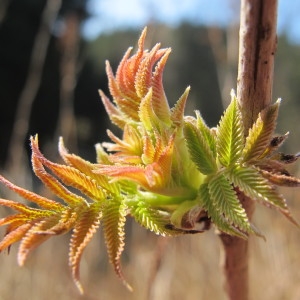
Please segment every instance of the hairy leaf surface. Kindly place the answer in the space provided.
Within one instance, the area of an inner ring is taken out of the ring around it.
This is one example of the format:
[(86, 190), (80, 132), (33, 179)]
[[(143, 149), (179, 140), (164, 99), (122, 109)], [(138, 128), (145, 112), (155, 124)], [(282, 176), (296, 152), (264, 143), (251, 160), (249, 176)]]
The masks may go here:
[(240, 159), (244, 145), (244, 136), (243, 123), (241, 117), (241, 113), (238, 107), (237, 99), (232, 95), (233, 98), (230, 104), (226, 110), (219, 124), (217, 132), (217, 150), (219, 157), (219, 161), (223, 166), (227, 167), (235, 163)]
[(134, 217), (136, 221), (142, 225), (144, 227), (157, 234), (165, 236), (172, 236), (177, 235), (176, 231), (172, 231), (167, 228), (170, 223), (167, 213), (161, 211), (161, 212), (156, 209), (151, 208), (148, 204), (142, 201), (139, 201), (136, 205), (132, 207), (130, 211), (132, 216)]
[(75, 225), (71, 238), (70, 242), (69, 257), (69, 265), (72, 271), (73, 279), (81, 293), (83, 293), (83, 289), (79, 281), (79, 267), (82, 254), (85, 248), (93, 236), (99, 226), (102, 214), (99, 208), (99, 204), (93, 203), (88, 209), (81, 213), (78, 220)]
[(126, 218), (127, 211), (127, 207), (123, 201), (116, 199), (110, 199), (105, 205), (102, 212), (103, 214), (103, 228), (105, 240), (107, 246), (107, 250), (109, 258), (109, 260), (114, 267), (116, 273), (122, 281), (126, 287), (130, 290), (132, 289), (126, 281), (121, 268), (120, 259), (122, 253), (124, 249), (125, 243), (125, 233), (124, 229)]
[[(190, 122), (185, 122), (184, 130), (184, 134), (186, 141), (187, 145), (191, 158), (196, 165), (200, 172), (207, 175), (216, 172), (217, 166), (213, 151), (211, 150), (209, 141), (207, 140), (205, 132), (203, 136), (203, 132)], [(205, 129), (202, 130), (205, 131)]]
[(211, 130), (206, 124), (199, 111), (196, 111), (197, 121), (197, 127), (201, 133), (204, 137), (205, 140), (208, 144), (213, 154), (213, 156), (215, 159), (217, 154), (216, 151), (216, 139)]
[(203, 206), (207, 211), (208, 215), (219, 230), (228, 234), (238, 236), (242, 238), (247, 238), (247, 235), (234, 226), (226, 219), (222, 213), (220, 213), (220, 209), (215, 204), (214, 200), (211, 198), (209, 188), (209, 183), (205, 183), (200, 186), (199, 193)]
[(228, 223), (234, 226), (247, 233), (251, 232), (251, 226), (244, 208), (242, 206), (238, 199), (236, 194), (232, 186), (223, 174), (219, 173), (212, 178), (209, 182), (208, 186), (210, 195), (210, 198), (213, 202), (214, 207), (219, 211), (219, 214), (224, 216)]
[(261, 112), (258, 117), (256, 121), (251, 128), (247, 137), (245, 147), (243, 151), (243, 161), (249, 161), (257, 159), (265, 153), (265, 156), (268, 152), (268, 147), (270, 143), (272, 135), (273, 135), (276, 123), (280, 101), (277, 101), (275, 104), (270, 106)]
[(264, 201), (277, 207), (281, 209), (286, 209), (287, 207), (285, 201), (279, 193), (271, 186), (269, 182), (260, 175), (258, 171), (253, 168), (249, 168), (240, 166), (236, 166), (230, 170), (226, 173), (231, 181), (242, 191), (249, 197), (253, 199)]

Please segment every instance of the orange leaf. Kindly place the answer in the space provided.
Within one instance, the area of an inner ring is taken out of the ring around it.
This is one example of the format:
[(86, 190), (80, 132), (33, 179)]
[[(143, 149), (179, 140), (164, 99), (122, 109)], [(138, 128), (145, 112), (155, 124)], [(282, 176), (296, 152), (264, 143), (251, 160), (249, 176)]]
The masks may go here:
[(106, 242), (109, 259), (111, 263), (114, 267), (116, 273), (128, 289), (132, 290), (131, 286), (127, 283), (125, 279), (121, 268), (120, 259), (122, 253), (124, 249), (124, 245), (125, 235), (124, 229), (126, 218), (126, 212), (127, 208), (125, 204), (117, 200), (113, 199), (106, 203), (108, 204), (104, 207), (103, 214), (103, 226), (105, 241)]
[(24, 236), (32, 226), (32, 224), (28, 223), (27, 223), (19, 226), (13, 230), (7, 233), (1, 241), (0, 244), (0, 251), (2, 251), (7, 248), (9, 249), (12, 244), (18, 241), (24, 237)]
[(11, 190), (18, 194), (24, 198), (39, 205), (40, 207), (51, 210), (61, 210), (64, 206), (59, 203), (54, 201), (46, 198), (27, 190), (17, 186), (10, 182), (0, 175), (0, 182), (2, 183)]
[(80, 203), (85, 203), (85, 199), (71, 192), (67, 189), (56, 179), (53, 176), (46, 172), (41, 161), (41, 155), (39, 155), (37, 135), (35, 138), (31, 138), (32, 154), (32, 163), (33, 169), (36, 175), (44, 184), (46, 186), (55, 194), (62, 199), (68, 204), (72, 206), (76, 206)]
[(83, 212), (76, 223), (74, 229), (71, 239), (70, 243), (69, 258), (69, 264), (71, 268), (74, 281), (76, 284), (80, 292), (83, 293), (83, 289), (79, 281), (79, 266), (81, 257), (84, 250), (87, 245), (93, 236), (99, 226), (102, 214), (99, 209), (99, 207), (92, 204), (90, 208)]
[(64, 212), (55, 214), (49, 217), (45, 218), (38, 222), (34, 224), (22, 239), (19, 249), (18, 254), (18, 259), (19, 265), (23, 265), (27, 257), (30, 252), (52, 236), (57, 235), (63, 234), (69, 231), (74, 225), (78, 214), (70, 209), (66, 209)]

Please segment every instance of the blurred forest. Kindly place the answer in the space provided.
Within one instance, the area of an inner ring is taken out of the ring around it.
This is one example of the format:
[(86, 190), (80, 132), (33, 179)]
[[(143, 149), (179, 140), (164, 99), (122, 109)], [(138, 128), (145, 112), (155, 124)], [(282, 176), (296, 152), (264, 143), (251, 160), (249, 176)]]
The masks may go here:
[[(86, 8), (87, 1), (81, 0), (50, 1), (42, 0), (1, 0), (0, 8), (0, 171), (11, 180), (27, 188), (40, 188), (32, 178), (30, 162), (29, 136), (38, 133), (42, 151), (51, 159), (57, 159), (57, 138), (62, 135), (69, 150), (94, 162), (94, 144), (106, 140), (106, 130), (110, 125), (98, 94), (99, 89), (107, 90), (107, 81), (105, 71), (105, 59), (109, 60), (115, 70), (126, 49), (130, 46), (135, 46), (140, 31), (124, 31), (103, 35), (89, 42), (81, 36), (81, 27), (88, 15)], [(212, 230), (204, 235), (187, 236), (171, 239), (162, 239), (128, 221), (126, 251), (123, 258), (125, 274), (134, 287), (134, 293), (127, 292), (108, 264), (100, 232), (86, 250), (82, 264), (82, 281), (86, 291), (86, 296), (80, 296), (73, 284), (67, 262), (67, 237), (60, 237), (48, 242), (35, 251), (24, 268), (18, 268), (16, 260), (16, 247), (12, 247), (11, 255), (0, 254), (0, 299), (152, 299), (225, 299), (223, 292), (223, 275), (220, 267), (220, 247), (218, 239)], [(226, 29), (201, 27), (185, 23), (173, 29), (165, 25), (150, 23), (147, 41), (149, 47), (160, 41), (163, 47), (172, 47), (172, 53), (166, 68), (164, 80), (166, 93), (171, 105), (176, 101), (188, 85), (192, 86), (186, 114), (193, 114), (194, 109), (199, 109), (210, 127), (215, 126), (228, 103), (231, 88), (236, 88), (238, 45), (238, 25)], [(300, 259), (299, 255), (300, 231), (275, 212), (258, 207), (253, 221), (266, 235), (267, 243), (256, 237), (251, 237), (251, 299), (300, 299)], [(283, 98), (277, 130), (281, 133), (291, 131), (290, 137), (283, 147), (285, 152), (296, 153), (300, 148), (300, 127), (298, 123), (300, 108), (300, 46), (289, 43), (285, 35), (279, 37), (276, 57), (273, 99)], [(300, 195), (298, 190), (283, 190), (296, 217), (300, 219), (299, 205), (296, 198)], [(0, 197), (17, 197), (0, 188)], [(1, 217), (7, 214), (6, 209), (0, 209)], [(299, 168), (294, 167), (293, 172), (300, 175)]]

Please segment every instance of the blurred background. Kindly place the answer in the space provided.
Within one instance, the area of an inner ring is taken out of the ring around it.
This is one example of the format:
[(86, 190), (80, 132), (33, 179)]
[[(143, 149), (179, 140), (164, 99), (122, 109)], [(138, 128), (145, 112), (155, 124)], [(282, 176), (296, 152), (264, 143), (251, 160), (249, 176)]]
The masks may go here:
[[(173, 47), (166, 69), (164, 79), (166, 93), (170, 103), (175, 103), (188, 84), (192, 87), (185, 114), (193, 114), (194, 109), (199, 109), (210, 127), (215, 126), (228, 103), (231, 88), (236, 88), (238, 48), (239, 2), (235, 0), (164, 0), (0, 0), (0, 172), (9, 179), (22, 186), (39, 192), (41, 188), (32, 175), (30, 164), (29, 136), (38, 133), (42, 151), (49, 159), (58, 160), (57, 147), (58, 137), (63, 135), (67, 148), (91, 161), (95, 161), (94, 144), (107, 140), (106, 129), (111, 127), (98, 95), (98, 89), (108, 92), (104, 61), (108, 59), (115, 70), (126, 49), (130, 46), (135, 46), (142, 28), (148, 26), (147, 48), (160, 41), (163, 47)], [(226, 299), (223, 289), (222, 258), (221, 245), (213, 229), (203, 234), (168, 239), (158, 237), (128, 220), (127, 228), (126, 249), (123, 258), (124, 273), (134, 288), (134, 293), (128, 292), (117, 278), (108, 262), (101, 231), (97, 233), (84, 254), (81, 266), (81, 279), (87, 294), (80, 296), (72, 281), (67, 262), (68, 236), (58, 237), (46, 242), (30, 256), (25, 267), (19, 268), (16, 261), (17, 245), (13, 246), (9, 255), (3, 252), (0, 256), (0, 299), (108, 299), (171, 299)], [(257, 206), (253, 221), (265, 234), (267, 241), (254, 237), (250, 237), (250, 279), (251, 299), (300, 299), (300, 231), (277, 212)], [(288, 153), (297, 153), (300, 148), (300, 126), (298, 122), (300, 110), (300, 1), (288, 1), (280, 0), (278, 14), (278, 47), (276, 57), (273, 98), (283, 98), (277, 129), (279, 133), (291, 132), (283, 150)], [(295, 216), (299, 221), (300, 215), (298, 200), (300, 193), (297, 189), (282, 189)], [(18, 199), (5, 189), (0, 188), (0, 197)], [(290, 170), (300, 177), (299, 167), (293, 166)], [(9, 210), (0, 208), (1, 217), (7, 215)]]

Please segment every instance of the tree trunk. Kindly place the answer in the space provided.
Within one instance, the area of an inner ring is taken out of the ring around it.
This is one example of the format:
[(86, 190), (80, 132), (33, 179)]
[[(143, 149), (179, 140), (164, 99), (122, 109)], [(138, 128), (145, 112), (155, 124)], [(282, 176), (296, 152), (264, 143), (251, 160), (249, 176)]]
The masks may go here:
[[(241, 0), (239, 58), (237, 88), (237, 96), (241, 109), (246, 135), (261, 110), (270, 105), (272, 98), (273, 70), (274, 66), (274, 58), (277, 42), (276, 34), (277, 18), (277, 0)], [(224, 249), (224, 268), (226, 279), (225, 286), (230, 300), (247, 300), (249, 296), (248, 263), (248, 241), (222, 233), (220, 236)], [(250, 220), (254, 210), (254, 201), (240, 193), (239, 198), (246, 211)]]

